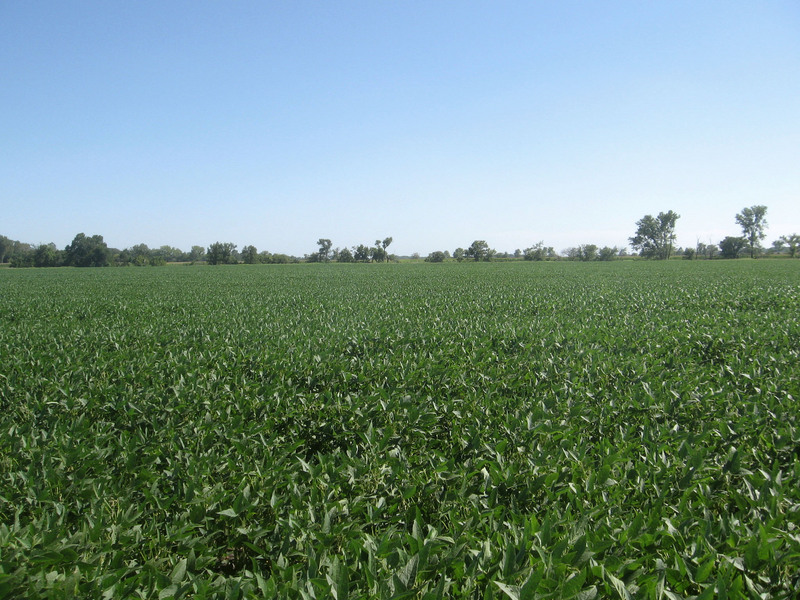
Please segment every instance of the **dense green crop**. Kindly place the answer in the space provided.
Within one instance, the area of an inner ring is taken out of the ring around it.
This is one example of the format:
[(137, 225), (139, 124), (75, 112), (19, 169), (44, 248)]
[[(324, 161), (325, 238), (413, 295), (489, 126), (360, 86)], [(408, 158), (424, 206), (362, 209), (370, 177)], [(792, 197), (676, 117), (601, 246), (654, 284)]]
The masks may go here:
[(140, 269), (0, 271), (0, 597), (513, 598), (788, 598), (800, 595), (800, 349), (800, 269), (796, 261), (756, 261), (252, 266)]

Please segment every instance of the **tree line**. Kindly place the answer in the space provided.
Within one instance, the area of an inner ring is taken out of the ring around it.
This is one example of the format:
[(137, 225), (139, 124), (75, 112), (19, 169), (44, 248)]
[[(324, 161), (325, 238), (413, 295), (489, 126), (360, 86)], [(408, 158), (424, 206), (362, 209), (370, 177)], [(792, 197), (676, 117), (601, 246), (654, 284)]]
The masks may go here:
[[(61, 251), (52, 243), (33, 246), (0, 235), (0, 263), (9, 263), (14, 267), (164, 266), (168, 263), (247, 264), (280, 264), (302, 262), (390, 262), (398, 259), (387, 251), (394, 238), (377, 239), (373, 245), (360, 244), (347, 248), (334, 247), (329, 238), (318, 238), (317, 249), (301, 258), (280, 253), (260, 252), (252, 245), (244, 246), (240, 252), (232, 242), (216, 242), (206, 247), (196, 245), (188, 252), (169, 246), (150, 248), (144, 243), (121, 250), (108, 247), (101, 235), (88, 236), (81, 232)], [(771, 248), (765, 250), (761, 244), (765, 238), (768, 225), (766, 219), (767, 207), (762, 204), (744, 208), (735, 215), (735, 223), (741, 228), (742, 236), (727, 236), (716, 245), (698, 242), (694, 248), (674, 248), (675, 230), (680, 215), (671, 210), (655, 215), (646, 215), (636, 222), (636, 232), (629, 240), (630, 245), (643, 258), (667, 260), (679, 252), (685, 259), (756, 257), (764, 253), (771, 255), (787, 254), (794, 259), (800, 247), (800, 234), (783, 235), (773, 242)], [(456, 260), (489, 261), (499, 259), (516, 259), (532, 261), (554, 260), (609, 261), (628, 254), (627, 247), (621, 248), (588, 244), (567, 248), (560, 253), (540, 242), (511, 253), (499, 253), (484, 240), (475, 240), (467, 248), (459, 247), (451, 253), (446, 250), (432, 251), (424, 260), (432, 263)]]
[(377, 239), (373, 246), (362, 244), (349, 248), (334, 248), (331, 239), (321, 238), (317, 241), (318, 249), (305, 257), (305, 262), (340, 262), (344, 263), (361, 262), (388, 262), (397, 259), (394, 255), (389, 254), (388, 247), (393, 241), (393, 237), (387, 237), (382, 240)]
[(108, 247), (102, 235), (89, 236), (80, 232), (65, 248), (60, 250), (52, 243), (33, 246), (0, 235), (0, 263), (8, 263), (13, 267), (55, 267), (64, 266), (87, 267), (122, 266), (163, 266), (169, 263), (204, 263), (213, 264), (262, 263), (276, 264), (300, 262), (298, 258), (284, 254), (265, 251), (260, 252), (252, 245), (246, 246), (239, 252), (236, 244), (230, 243), (216, 242), (207, 247), (194, 245), (188, 253), (178, 248), (166, 245), (153, 249), (144, 244), (138, 244), (121, 250)]
[[(685, 259), (706, 258), (737, 258), (745, 254), (755, 258), (765, 251), (760, 242), (766, 237), (767, 222), (765, 217), (768, 207), (761, 205), (745, 208), (735, 216), (735, 221), (742, 229), (742, 236), (727, 236), (716, 245), (698, 242), (694, 248), (689, 247), (681, 249), (674, 248), (676, 223), (681, 216), (672, 210), (655, 215), (646, 215), (636, 222), (636, 234), (628, 239), (630, 244), (642, 258), (668, 260), (674, 256), (676, 249)], [(512, 258), (536, 261), (561, 259), (584, 261), (609, 261), (621, 256), (627, 256), (627, 249), (607, 246), (601, 248), (594, 244), (588, 244), (567, 248), (559, 254), (551, 247), (545, 247), (542, 241), (524, 250), (516, 249)], [(447, 259), (462, 260), (488, 261), (498, 258), (511, 258), (508, 253), (501, 254), (489, 247), (485, 240), (476, 240), (466, 249), (458, 248), (451, 254), (447, 251), (436, 251), (429, 254), (425, 262), (442, 262)], [(783, 235), (772, 243), (772, 247), (765, 253), (775, 255), (787, 253), (791, 258), (797, 257), (800, 244), (800, 234)]]

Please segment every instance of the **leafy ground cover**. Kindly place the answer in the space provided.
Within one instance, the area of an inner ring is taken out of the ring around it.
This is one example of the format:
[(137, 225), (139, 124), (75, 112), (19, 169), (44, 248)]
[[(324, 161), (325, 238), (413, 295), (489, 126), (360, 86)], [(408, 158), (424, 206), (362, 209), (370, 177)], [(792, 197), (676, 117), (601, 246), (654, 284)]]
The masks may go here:
[(770, 261), (257, 266), (138, 269), (0, 271), (0, 597), (283, 598), (792, 598), (800, 594), (800, 431), (798, 427), (800, 311), (800, 262)]

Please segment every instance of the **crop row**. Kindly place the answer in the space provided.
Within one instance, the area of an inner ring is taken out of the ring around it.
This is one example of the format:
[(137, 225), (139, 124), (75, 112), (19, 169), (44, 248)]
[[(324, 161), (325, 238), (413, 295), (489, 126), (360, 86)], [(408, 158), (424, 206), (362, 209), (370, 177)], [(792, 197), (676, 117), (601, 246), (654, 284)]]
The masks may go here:
[(725, 263), (314, 265), (172, 268), (157, 270), (49, 270), (0, 272), (0, 597), (152, 597), (437, 598), (447, 597), (576, 598), (793, 597), (800, 589), (800, 432), (798, 428), (800, 279), (794, 262)]

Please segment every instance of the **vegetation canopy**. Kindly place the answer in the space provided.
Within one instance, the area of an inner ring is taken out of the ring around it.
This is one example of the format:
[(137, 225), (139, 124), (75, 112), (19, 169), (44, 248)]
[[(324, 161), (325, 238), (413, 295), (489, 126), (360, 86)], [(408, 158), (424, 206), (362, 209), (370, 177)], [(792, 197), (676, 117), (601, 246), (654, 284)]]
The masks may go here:
[(459, 263), (243, 265), (237, 268), (87, 269), (0, 269), (0, 597), (72, 598), (791, 598), (800, 590), (800, 432), (798, 417), (800, 282), (797, 261), (468, 262)]

